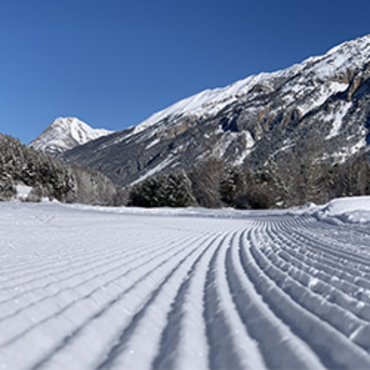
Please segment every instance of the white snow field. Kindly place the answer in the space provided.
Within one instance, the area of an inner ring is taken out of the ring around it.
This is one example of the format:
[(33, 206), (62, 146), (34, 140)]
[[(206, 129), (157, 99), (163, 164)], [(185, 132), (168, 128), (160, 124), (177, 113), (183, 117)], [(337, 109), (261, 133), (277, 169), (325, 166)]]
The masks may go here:
[(30, 204), (16, 201), (0, 204), (0, 369), (226, 369), (370, 369), (370, 198), (336, 200), (321, 208), (312, 205), (298, 210), (261, 212), (224, 210), (212, 211), (197, 209), (176, 210), (167, 209), (157, 210), (103, 208), (53, 203)]

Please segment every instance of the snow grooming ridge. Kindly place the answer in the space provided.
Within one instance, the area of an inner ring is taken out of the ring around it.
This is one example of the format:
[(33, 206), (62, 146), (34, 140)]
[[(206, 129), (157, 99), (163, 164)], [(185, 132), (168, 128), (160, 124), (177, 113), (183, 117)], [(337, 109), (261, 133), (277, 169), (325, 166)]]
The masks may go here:
[[(13, 231), (2, 235), (0, 287), (0, 368), (32, 369), (37, 368), (121, 369), (126, 368), (155, 369), (167, 368), (186, 369), (233, 368), (240, 369), (296, 368), (317, 370), (326, 368), (370, 369), (370, 251), (370, 236), (364, 224), (365, 213), (370, 222), (369, 198), (364, 198), (361, 206), (358, 200), (341, 199), (320, 207), (313, 206), (294, 211), (234, 212), (191, 210), (143, 210), (95, 208), (86, 206), (68, 206), (55, 203), (27, 204), (15, 202), (1, 204), (0, 228)], [(343, 227), (313, 218), (314, 212), (325, 212), (326, 217), (335, 217), (339, 214), (351, 214), (360, 210), (363, 215), (360, 223), (349, 222)]]

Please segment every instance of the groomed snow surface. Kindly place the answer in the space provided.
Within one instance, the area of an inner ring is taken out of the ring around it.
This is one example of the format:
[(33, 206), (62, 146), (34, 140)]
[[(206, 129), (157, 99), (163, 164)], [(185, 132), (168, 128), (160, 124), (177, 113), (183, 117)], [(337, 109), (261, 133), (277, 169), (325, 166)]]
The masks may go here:
[(256, 369), (370, 369), (370, 198), (337, 200), (321, 207), (311, 205), (297, 210), (260, 212), (227, 210), (215, 211), (196, 209), (177, 210), (169, 209), (156, 210), (100, 208), (52, 203), (30, 204), (16, 201), (0, 205), (0, 369)]

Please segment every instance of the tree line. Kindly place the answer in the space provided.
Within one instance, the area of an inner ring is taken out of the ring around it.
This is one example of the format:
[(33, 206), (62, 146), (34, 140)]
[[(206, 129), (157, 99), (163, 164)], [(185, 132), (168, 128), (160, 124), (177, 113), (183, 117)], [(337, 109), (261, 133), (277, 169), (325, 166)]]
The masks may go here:
[(39, 201), (45, 197), (63, 202), (70, 203), (79, 202), (77, 203), (108, 205), (114, 205), (119, 203), (119, 193), (111, 181), (99, 172), (90, 170), (77, 166), (69, 166), (54, 158), (42, 152), (36, 150), (23, 144), (18, 140), (8, 135), (0, 134), (0, 200), (8, 200), (14, 197), (17, 191), (16, 188), (17, 184), (23, 184), (33, 188), (29, 195), (27, 200), (32, 201)]
[(234, 166), (226, 163), (220, 158), (213, 157), (203, 160), (191, 171), (175, 170), (166, 174), (159, 174), (146, 179), (137, 184), (126, 189), (127, 198), (126, 205), (130, 206), (153, 207), (176, 207), (199, 206), (209, 208), (231, 207), (241, 209), (253, 209), (286, 208), (302, 205), (308, 202), (322, 204), (339, 197), (350, 196), (370, 195), (370, 166), (366, 153), (360, 153), (343, 163), (334, 164), (329, 160), (319, 159), (309, 151), (302, 149), (289, 150), (277, 157), (272, 158), (259, 168), (255, 168), (251, 165)]
[(361, 152), (342, 163), (334, 164), (314, 147), (308, 145), (298, 145), (273, 156), (260, 167), (256, 167), (249, 163), (238, 166), (231, 165), (216, 157), (210, 157), (200, 162), (189, 172), (179, 169), (149, 177), (140, 182), (125, 189), (117, 189), (109, 179), (99, 172), (76, 166), (70, 166), (46, 154), (25, 145), (11, 136), (0, 134), (0, 200), (8, 200), (16, 195), (16, 184), (22, 184), (30, 186), (32, 190), (28, 197), (28, 201), (39, 201), (45, 197), (68, 203), (80, 203), (102, 205), (121, 205), (145, 207), (177, 207), (198, 206), (210, 208), (232, 207), (242, 209), (286, 208), (300, 205), (310, 202), (321, 204), (338, 197), (349, 196), (370, 195), (370, 168), (367, 153)]

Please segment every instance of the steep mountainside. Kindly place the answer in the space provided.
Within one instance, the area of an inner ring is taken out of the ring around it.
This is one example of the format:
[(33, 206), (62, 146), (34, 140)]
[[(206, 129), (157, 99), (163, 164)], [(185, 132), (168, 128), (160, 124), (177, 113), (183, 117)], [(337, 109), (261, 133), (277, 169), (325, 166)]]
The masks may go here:
[(188, 170), (198, 161), (208, 156), (219, 156), (234, 164), (241, 164), (246, 161), (256, 167), (288, 150), (295, 150), (297, 146), (311, 148), (319, 158), (328, 158), (340, 162), (366, 147), (370, 122), (370, 35), (337, 46), (324, 55), (310, 58), (301, 63), (274, 73), (264, 73), (244, 79), (224, 88), (208, 90), (181, 101), (154, 115), (137, 126), (110, 135), (77, 147), (63, 154), (63, 160), (101, 170), (117, 184), (124, 185), (139, 181), (158, 171), (167, 171), (180, 166)]
[(36, 138), (29, 145), (36, 149), (40, 150), (52, 155), (57, 155), (65, 151), (86, 143), (97, 138), (110, 134), (112, 132), (102, 129), (94, 129), (76, 118), (58, 118), (49, 126)]

